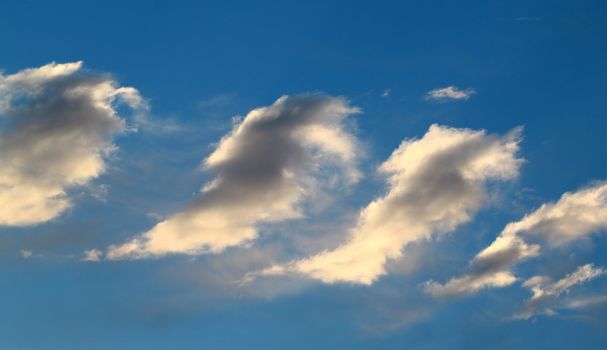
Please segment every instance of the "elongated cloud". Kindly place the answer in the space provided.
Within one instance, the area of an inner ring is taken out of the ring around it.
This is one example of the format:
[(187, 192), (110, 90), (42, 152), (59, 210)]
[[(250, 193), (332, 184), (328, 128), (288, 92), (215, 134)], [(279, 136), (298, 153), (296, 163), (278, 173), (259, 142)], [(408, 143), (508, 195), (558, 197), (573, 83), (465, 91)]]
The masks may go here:
[(445, 284), (430, 282), (426, 285), (428, 293), (438, 297), (471, 294), (485, 288), (502, 287), (512, 284), (517, 280), (510, 270), (514, 266), (525, 259), (540, 255), (540, 245), (526, 243), (523, 236), (539, 238), (550, 246), (561, 246), (601, 231), (607, 230), (607, 183), (601, 183), (572, 193), (566, 193), (556, 202), (543, 204), (539, 209), (525, 216), (522, 220), (508, 224), (494, 242), (478, 254), (471, 263), (470, 271), (462, 277), (453, 278)]
[[(347, 130), (343, 120), (349, 115), (358, 112), (357, 108), (350, 107), (344, 99), (320, 95), (301, 95), (290, 98), (283, 96), (270, 106), (253, 110), (227, 135), (222, 139), (216, 149), (204, 162), (204, 168), (216, 177), (203, 188), (202, 197), (142, 235), (121, 245), (109, 247), (106, 255), (107, 259), (142, 258), (178, 253), (197, 254), (208, 252), (220, 252), (228, 247), (244, 244), (256, 238), (258, 234), (257, 225), (301, 217), (303, 213), (301, 207), (302, 201), (310, 196), (321, 183), (321, 179), (330, 179), (345, 183), (354, 183), (361, 177), (356, 168), (356, 139)], [(314, 176), (321, 174), (322, 178)]]
[(603, 275), (607, 273), (607, 270), (600, 268), (596, 268), (591, 264), (587, 264), (579, 267), (575, 272), (568, 275), (562, 279), (552, 283), (550, 279), (544, 276), (536, 276), (529, 279), (522, 286), (529, 288), (533, 293), (532, 297), (528, 300), (524, 311), (516, 315), (515, 318), (524, 319), (528, 319), (537, 313), (540, 309), (545, 308), (544, 312), (550, 315), (554, 313), (553, 309), (546, 308), (546, 305), (558, 298), (562, 294), (567, 292), (576, 285), (584, 283)]
[(585, 237), (596, 232), (607, 230), (607, 183), (603, 182), (590, 187), (571, 193), (566, 193), (555, 203), (548, 203), (543, 205), (536, 211), (524, 217), (521, 221), (509, 224), (504, 230), (504, 234), (513, 235), (521, 233), (544, 238), (550, 244), (560, 246)]
[(526, 243), (519, 237), (515, 235), (508, 234), (506, 235), (501, 235), (493, 244), (482, 251), (475, 257), (471, 263), (470, 272), (461, 277), (453, 278), (444, 284), (432, 281), (425, 283), (425, 292), (435, 297), (449, 297), (473, 294), (483, 289), (501, 287), (505, 287), (515, 283), (517, 279), (510, 270), (513, 265), (528, 258), (539, 255), (540, 246), (534, 244), (530, 245)]
[(260, 274), (265, 275), (282, 274), (292, 272), (304, 274), (327, 283), (344, 282), (369, 285), (384, 274), (386, 261), (400, 257), (403, 247), (412, 242), (454, 230), (458, 225), (470, 221), (474, 214), (482, 205), (485, 193), (485, 183), (489, 180), (504, 180), (514, 178), (518, 173), (521, 160), (516, 157), (519, 141), (520, 129), (516, 129), (505, 136), (488, 135), (483, 131), (477, 131), (432, 125), (422, 139), (405, 140), (380, 167), (380, 172), (386, 176), (389, 186), (387, 194), (371, 202), (360, 214), (357, 224), (352, 230), (349, 240), (333, 250), (284, 265), (273, 266)]
[(105, 169), (104, 157), (115, 149), (112, 143), (113, 136), (125, 129), (125, 121), (116, 113), (115, 105), (121, 102), (138, 110), (146, 107), (136, 89), (129, 87), (120, 87), (110, 76), (84, 71), (81, 62), (62, 64), (52, 63), (38, 68), (26, 69), (11, 75), (0, 75), (0, 225), (19, 226), (38, 224), (55, 218), (72, 205), (66, 190), (75, 186), (85, 185), (92, 179), (103, 173)]
[(426, 101), (441, 102), (453, 101), (460, 100), (468, 100), (476, 91), (470, 88), (464, 89), (462, 90), (454, 86), (449, 86), (447, 87), (434, 89), (428, 92), (425, 96)]

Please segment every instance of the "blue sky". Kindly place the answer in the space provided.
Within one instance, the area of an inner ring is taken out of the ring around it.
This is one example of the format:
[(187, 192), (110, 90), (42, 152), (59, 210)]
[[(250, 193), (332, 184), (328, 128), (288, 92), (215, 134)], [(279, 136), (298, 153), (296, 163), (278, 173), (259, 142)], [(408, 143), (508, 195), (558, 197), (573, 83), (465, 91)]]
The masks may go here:
[(305, 2), (218, 2), (108, 1), (103, 3), (10, 1), (0, 7), (0, 283), (0, 349), (454, 349), (601, 348), (607, 340), (607, 241), (607, 122), (604, 106), (607, 71), (607, 6), (600, 1), (416, 2), (309, 1)]

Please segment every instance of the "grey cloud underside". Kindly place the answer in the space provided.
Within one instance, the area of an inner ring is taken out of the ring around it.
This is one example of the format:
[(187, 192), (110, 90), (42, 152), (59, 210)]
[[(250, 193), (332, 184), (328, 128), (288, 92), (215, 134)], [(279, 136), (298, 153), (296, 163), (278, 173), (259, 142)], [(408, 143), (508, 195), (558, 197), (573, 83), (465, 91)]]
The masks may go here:
[(119, 119), (108, 115), (107, 111), (99, 108), (88, 95), (68, 96), (64, 91), (85, 86), (92, 87), (110, 80), (94, 77), (71, 77), (46, 84), (47, 93), (34, 99), (28, 99), (6, 112), (7, 121), (3, 128), (0, 140), (3, 163), (19, 164), (24, 166), (23, 176), (31, 180), (41, 177), (57, 177), (70, 172), (74, 158), (78, 158), (78, 150), (71, 147), (78, 146), (86, 149), (107, 147), (109, 138), (115, 133), (123, 129), (123, 122)]
[[(247, 128), (246, 137), (241, 137), (230, 158), (217, 164), (207, 166), (208, 170), (218, 176), (219, 184), (205, 192), (203, 197), (193, 202), (185, 212), (202, 210), (208, 207), (241, 205), (246, 207), (259, 201), (263, 202), (275, 200), (298, 187), (298, 177), (305, 176), (307, 171), (315, 166), (313, 155), (309, 148), (294, 136), (295, 132), (306, 126), (325, 122), (327, 106), (336, 103), (346, 103), (323, 95), (297, 96), (290, 99), (279, 112), (277, 117), (253, 123)], [(287, 170), (294, 173), (293, 179), (283, 173)]]

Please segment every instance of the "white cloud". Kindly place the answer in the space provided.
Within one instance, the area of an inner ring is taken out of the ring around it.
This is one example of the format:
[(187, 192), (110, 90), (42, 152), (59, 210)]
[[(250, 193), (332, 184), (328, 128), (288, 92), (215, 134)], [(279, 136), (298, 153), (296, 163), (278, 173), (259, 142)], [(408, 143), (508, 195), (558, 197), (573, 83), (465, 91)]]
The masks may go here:
[(22, 257), (26, 259), (31, 257), (33, 254), (34, 253), (30, 250), (21, 250), (20, 252)]
[(229, 134), (222, 138), (214, 152), (204, 161), (204, 168), (216, 177), (202, 188), (202, 197), (196, 200), (183, 210), (171, 216), (140, 236), (123, 244), (109, 247), (106, 255), (108, 259), (137, 259), (176, 253), (197, 254), (208, 252), (218, 253), (228, 247), (245, 244), (258, 236), (257, 225), (302, 217), (301, 203), (323, 187), (325, 179), (335, 180), (339, 183), (351, 184), (359, 180), (360, 174), (356, 167), (357, 143), (353, 135), (348, 132), (344, 120), (348, 115), (359, 112), (356, 108), (350, 107), (344, 99), (315, 94), (280, 98), (272, 105), (252, 110)]
[(558, 298), (562, 293), (566, 293), (574, 286), (594, 279), (607, 273), (607, 270), (600, 268), (595, 268), (592, 264), (587, 264), (580, 267), (575, 271), (562, 279), (552, 283), (549, 278), (542, 276), (535, 276), (525, 282), (523, 286), (532, 290), (533, 296), (528, 300), (524, 311), (515, 315), (515, 318), (524, 319), (530, 318), (543, 308), (545, 313), (549, 315), (554, 314), (553, 310), (545, 306)]
[(461, 90), (454, 86), (449, 86), (447, 87), (434, 89), (425, 94), (425, 98), (427, 101), (444, 102), (451, 100), (468, 100), (476, 91), (471, 88)]
[(525, 242), (522, 236), (526, 236), (538, 238), (552, 246), (561, 246), (594, 233), (603, 231), (607, 229), (607, 183), (599, 183), (594, 186), (582, 189), (576, 192), (563, 194), (559, 201), (545, 204), (532, 213), (525, 216), (522, 220), (508, 224), (494, 242), (478, 254), (471, 263), (470, 271), (461, 277), (454, 278), (442, 285), (435, 282), (428, 282), (426, 291), (435, 296), (448, 296), (468, 294), (472, 294), (484, 288), (503, 287), (513, 283), (516, 280), (513, 275), (508, 284), (497, 276), (511, 275), (510, 269), (520, 262), (528, 258), (534, 257), (540, 254), (540, 246), (536, 244), (529, 244)]
[(109, 76), (83, 71), (81, 62), (63, 64), (52, 63), (38, 68), (26, 69), (11, 75), (0, 75), (0, 225), (19, 226), (38, 224), (55, 218), (72, 205), (66, 190), (72, 187), (88, 185), (89, 181), (103, 173), (105, 169), (104, 157), (115, 149), (112, 139), (115, 134), (124, 130), (125, 124), (115, 110), (115, 105), (120, 102), (137, 109), (145, 105), (136, 89), (129, 87), (121, 87)]
[(517, 279), (510, 271), (498, 271), (497, 272), (480, 276), (470, 275), (466, 275), (462, 277), (452, 279), (445, 284), (441, 284), (433, 281), (429, 281), (425, 283), (424, 288), (425, 292), (435, 297), (446, 297), (458, 295), (471, 294), (486, 288), (495, 287), (504, 287), (513, 284)]
[(360, 214), (357, 224), (351, 231), (349, 240), (333, 250), (322, 252), (314, 256), (282, 265), (273, 266), (259, 274), (264, 275), (277, 275), (292, 272), (304, 274), (327, 283), (345, 282), (360, 284), (371, 284), (379, 277), (385, 274), (386, 260), (400, 258), (403, 247), (410, 243), (454, 230), (459, 225), (471, 220), (475, 212), (482, 206), (485, 193), (485, 183), (489, 180), (503, 180), (515, 178), (522, 160), (517, 158), (520, 128), (502, 137), (468, 129), (457, 129), (433, 125), (421, 139), (405, 140), (378, 169), (387, 179), (389, 187), (386, 195), (371, 202)]
[(576, 192), (563, 194), (558, 202), (544, 204), (537, 210), (517, 222), (509, 224), (504, 230), (504, 234), (515, 234), (524, 233), (528, 235), (539, 236), (545, 239), (552, 245), (563, 245), (575, 240), (585, 237), (593, 233), (607, 229), (607, 183), (600, 183), (591, 187), (585, 188)]

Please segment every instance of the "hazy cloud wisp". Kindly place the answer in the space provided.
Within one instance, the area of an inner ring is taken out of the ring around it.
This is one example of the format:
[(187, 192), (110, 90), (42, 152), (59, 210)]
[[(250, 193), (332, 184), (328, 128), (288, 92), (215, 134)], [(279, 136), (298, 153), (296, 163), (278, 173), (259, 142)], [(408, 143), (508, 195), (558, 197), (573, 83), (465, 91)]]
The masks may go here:
[(523, 283), (524, 287), (531, 289), (533, 296), (526, 302), (525, 310), (515, 315), (515, 318), (522, 319), (528, 319), (543, 309), (543, 312), (549, 315), (556, 313), (553, 309), (546, 307), (546, 305), (558, 298), (562, 294), (567, 292), (576, 285), (584, 283), (594, 279), (607, 273), (606, 269), (594, 267), (591, 263), (581, 266), (577, 270), (563, 278), (555, 282), (551, 282), (549, 278), (545, 276), (536, 276), (529, 279)]

